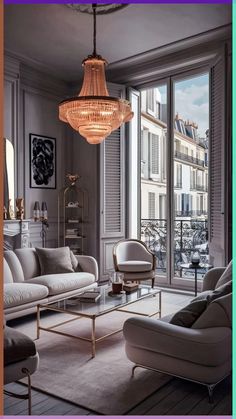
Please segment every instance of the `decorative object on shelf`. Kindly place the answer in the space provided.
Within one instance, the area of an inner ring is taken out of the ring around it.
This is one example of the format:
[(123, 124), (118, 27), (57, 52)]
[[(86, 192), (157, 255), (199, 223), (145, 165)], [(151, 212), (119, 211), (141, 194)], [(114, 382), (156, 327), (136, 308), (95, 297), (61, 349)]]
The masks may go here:
[(73, 175), (71, 174), (67, 174), (66, 177), (69, 181), (71, 184), (71, 186), (74, 186), (77, 180), (79, 180), (80, 176), (77, 174)]
[(13, 207), (11, 202), (12, 200), (13, 199), (9, 199), (8, 202), (8, 207), (7, 218), (11, 220), (15, 219), (15, 215)]
[(35, 222), (39, 221), (40, 219), (40, 208), (39, 201), (35, 201), (33, 213), (33, 217)]
[(16, 219), (19, 220), (23, 220), (24, 218), (24, 199), (22, 198), (16, 198)]
[(199, 265), (200, 261), (200, 255), (198, 251), (194, 251), (191, 257), (191, 263), (194, 267), (195, 266)]
[(69, 246), (73, 253), (78, 255), (84, 253), (84, 242), (86, 238), (84, 234), (84, 223), (85, 191), (78, 187), (77, 187), (76, 183), (80, 177), (78, 174), (67, 174), (66, 177), (69, 183), (69, 186), (67, 186), (60, 191), (58, 197), (58, 246)]
[(56, 189), (56, 140), (55, 138), (38, 135), (34, 134), (30, 134), (30, 188), (35, 188)]
[(122, 123), (130, 121), (134, 115), (131, 109), (130, 103), (126, 100), (118, 98), (110, 97), (106, 86), (105, 71), (106, 60), (96, 53), (96, 9), (97, 5), (93, 3), (93, 21), (94, 25), (93, 42), (93, 53), (86, 58), (83, 62), (84, 70), (84, 79), (81, 91), (78, 96), (62, 101), (59, 105), (59, 119), (70, 124), (72, 128), (79, 132), (90, 144), (99, 144), (116, 129), (120, 127)]
[(47, 205), (45, 201), (43, 201), (41, 207), (41, 221), (46, 221), (48, 218)]

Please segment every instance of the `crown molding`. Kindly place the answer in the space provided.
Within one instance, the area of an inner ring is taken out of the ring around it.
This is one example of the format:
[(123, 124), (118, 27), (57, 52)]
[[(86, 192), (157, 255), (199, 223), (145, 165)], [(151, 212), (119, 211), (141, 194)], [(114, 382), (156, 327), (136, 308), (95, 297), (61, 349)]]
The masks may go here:
[(163, 46), (110, 64), (107, 70), (107, 79), (115, 82), (133, 84), (134, 87), (144, 82), (149, 82), (158, 78), (163, 72), (168, 73), (175, 72), (183, 66), (190, 69), (197, 65), (202, 66), (215, 57), (220, 47), (223, 44), (231, 39), (232, 35), (232, 25), (230, 24), (178, 41)]

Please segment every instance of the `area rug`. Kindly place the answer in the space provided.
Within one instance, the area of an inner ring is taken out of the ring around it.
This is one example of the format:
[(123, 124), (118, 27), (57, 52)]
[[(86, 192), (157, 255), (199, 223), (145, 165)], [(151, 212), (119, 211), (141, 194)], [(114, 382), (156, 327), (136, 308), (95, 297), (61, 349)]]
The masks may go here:
[[(171, 379), (165, 375), (141, 369), (136, 369), (134, 378), (131, 378), (132, 363), (127, 358), (125, 352), (125, 344), (122, 332), (107, 338), (96, 345), (96, 357), (92, 359), (90, 343), (42, 331), (40, 338), (36, 343), (40, 358), (40, 368), (32, 377), (32, 384), (34, 388), (59, 397), (103, 415), (123, 415), (154, 392), (166, 384)], [(126, 318), (131, 316), (126, 313), (113, 312), (97, 319), (96, 328), (96, 338), (122, 326)], [(80, 319), (74, 322), (62, 326), (57, 330), (88, 337), (91, 329), (91, 319)]]

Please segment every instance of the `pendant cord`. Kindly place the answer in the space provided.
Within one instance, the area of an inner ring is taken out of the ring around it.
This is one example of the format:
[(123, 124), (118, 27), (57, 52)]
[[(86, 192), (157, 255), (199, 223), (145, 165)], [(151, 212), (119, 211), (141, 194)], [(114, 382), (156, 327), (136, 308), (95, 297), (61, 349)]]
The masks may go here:
[(93, 32), (93, 56), (96, 56), (97, 55), (96, 46), (96, 10), (97, 4), (92, 4), (93, 14), (94, 31)]

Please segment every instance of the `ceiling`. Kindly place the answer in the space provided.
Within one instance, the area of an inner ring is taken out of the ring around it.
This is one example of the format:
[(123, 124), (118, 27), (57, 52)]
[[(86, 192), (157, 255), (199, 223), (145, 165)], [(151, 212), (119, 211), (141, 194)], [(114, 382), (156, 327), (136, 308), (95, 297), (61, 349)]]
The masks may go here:
[[(76, 11), (62, 4), (7, 4), (5, 8), (5, 47), (7, 51), (17, 55), (37, 66), (41, 69), (47, 71), (65, 81), (77, 81), (81, 78), (82, 72), (81, 61), (92, 52), (92, 16), (87, 14)], [(231, 23), (231, 5), (227, 4), (129, 4), (128, 6), (111, 14), (97, 16), (97, 51), (110, 63), (168, 44), (175, 41)]]

